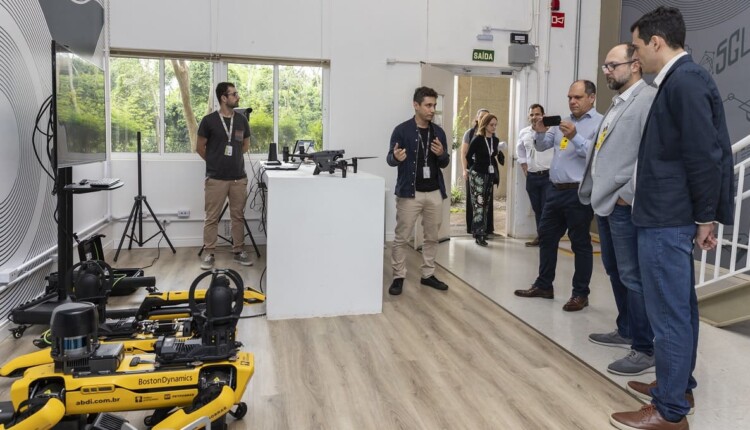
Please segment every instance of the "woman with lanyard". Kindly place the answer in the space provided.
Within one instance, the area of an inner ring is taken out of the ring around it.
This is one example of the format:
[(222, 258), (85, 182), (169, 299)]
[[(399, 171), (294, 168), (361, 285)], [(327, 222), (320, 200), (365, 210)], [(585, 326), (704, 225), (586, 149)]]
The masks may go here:
[[(479, 126), (479, 123), (490, 111), (484, 108), (480, 108), (477, 112), (476, 116), (471, 128), (464, 133), (460, 149), (461, 155), (461, 162), (462, 164), (466, 206), (466, 223), (467, 233), (472, 234), (472, 229), (473, 209), (471, 199), (471, 193), (469, 185), (469, 177), (468, 173), (473, 163), (473, 159), (467, 159), (466, 155), (471, 142)], [(493, 218), (490, 213), (488, 220), (489, 229), (487, 230), (488, 235), (493, 233), (492, 224)]]
[(488, 230), (487, 221), (489, 211), (493, 210), (492, 201), (492, 188), (495, 183), (499, 183), (499, 168), (497, 160), (499, 141), (494, 135), (498, 122), (496, 116), (492, 114), (487, 114), (481, 120), (476, 133), (470, 144), (466, 155), (466, 159), (473, 159), (473, 163), (468, 173), (468, 181), (472, 198), (473, 216), (471, 228), (477, 244), (481, 246), (487, 246), (486, 236)]

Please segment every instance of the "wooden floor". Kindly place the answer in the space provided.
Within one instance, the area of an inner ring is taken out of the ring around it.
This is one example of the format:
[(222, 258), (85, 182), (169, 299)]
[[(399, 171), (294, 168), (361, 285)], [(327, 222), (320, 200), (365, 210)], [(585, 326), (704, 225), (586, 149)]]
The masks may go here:
[[(450, 285), (450, 291), (442, 292), (418, 285), (420, 255), (412, 251), (407, 261), (409, 272), (403, 295), (391, 298), (386, 291), (391, 278), (389, 264), (384, 264), (384, 313), (376, 315), (273, 321), (261, 317), (241, 320), (239, 330), (244, 347), (255, 354), (256, 372), (243, 399), (250, 409), (242, 422), (229, 419), (231, 429), (609, 429), (608, 417), (613, 411), (639, 409), (639, 402), (464, 283), (439, 267), (435, 274)], [(147, 274), (156, 276), (161, 291), (186, 289), (200, 272), (196, 248), (181, 248), (176, 255), (162, 249), (160, 258)], [(264, 264), (261, 258), (251, 269), (232, 264), (229, 252), (217, 255), (217, 266), (238, 269), (247, 285), (257, 288)], [(115, 267), (137, 267), (149, 264), (156, 255), (156, 249), (124, 251)], [(12, 351), (13, 356), (33, 350), (31, 340), (40, 330), (33, 326), (21, 340), (5, 339), (0, 345), (1, 351)], [(113, 301), (113, 306), (139, 302), (142, 291)], [(0, 399), (7, 399), (11, 380), (0, 380)], [(141, 429), (143, 413), (130, 413), (124, 416)], [(262, 307), (246, 309), (244, 314), (262, 313)], [(385, 250), (384, 261), (389, 261), (391, 251)]]

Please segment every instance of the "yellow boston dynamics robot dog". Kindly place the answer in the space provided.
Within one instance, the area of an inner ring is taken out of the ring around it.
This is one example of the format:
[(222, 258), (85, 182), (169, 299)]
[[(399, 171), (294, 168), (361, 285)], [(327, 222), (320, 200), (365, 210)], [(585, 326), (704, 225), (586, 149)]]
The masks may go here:
[[(205, 301), (206, 289), (149, 293), (137, 309), (129, 309), (111, 310), (107, 309), (107, 301), (111, 287), (111, 280), (107, 276), (109, 266), (100, 261), (86, 261), (81, 263), (77, 273), (82, 273), (70, 284), (75, 286), (68, 291), (68, 296), (75, 301), (86, 301), (96, 305), (99, 317), (98, 334), (100, 341), (105, 343), (120, 342), (124, 345), (124, 352), (133, 354), (153, 352), (157, 337), (171, 335), (186, 339), (197, 336), (196, 327), (191, 318), (190, 297), (202, 307)], [(27, 368), (53, 362), (49, 349), (52, 342), (49, 337), (50, 329), (40, 338), (34, 340), (34, 344), (44, 349), (13, 358), (0, 367), (0, 377), (19, 377)], [(265, 302), (265, 295), (246, 286), (243, 291), (244, 304), (256, 304)], [(97, 282), (80, 282), (92, 278)], [(105, 318), (105, 315), (121, 318), (119, 319)]]
[[(92, 304), (83, 302), (60, 305), (53, 313), (51, 325), (53, 344), (51, 351), (53, 363), (31, 367), (11, 386), (11, 401), (0, 405), (0, 411), (11, 410), (11, 415), (0, 412), (0, 429), (75, 428), (115, 429), (134, 428), (123, 419), (110, 413), (139, 410), (155, 410), (143, 422), (154, 429), (181, 429), (201, 418), (208, 417), (212, 423), (212, 429), (224, 429), (227, 413), (240, 420), (245, 414), (248, 407), (240, 400), (254, 372), (254, 358), (251, 353), (240, 351), (241, 343), (236, 340), (236, 327), (243, 305), (243, 285), (239, 274), (232, 270), (215, 270), (201, 274), (190, 287), (189, 304), (199, 338), (181, 340), (171, 336), (159, 338), (153, 354), (125, 354), (123, 343), (100, 343), (98, 339), (97, 308)], [(196, 286), (209, 275), (212, 281), (206, 292), (205, 308), (199, 307), (195, 299)]]

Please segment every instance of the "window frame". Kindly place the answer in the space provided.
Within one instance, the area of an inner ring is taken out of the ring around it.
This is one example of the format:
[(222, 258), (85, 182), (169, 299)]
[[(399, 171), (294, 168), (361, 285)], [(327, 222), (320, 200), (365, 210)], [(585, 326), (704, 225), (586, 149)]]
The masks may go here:
[[(213, 62), (212, 88), (227, 79), (229, 64), (273, 65), (273, 140), (279, 142), (279, 66), (288, 66), (317, 67), (321, 69), (321, 117), (323, 133), (324, 149), (328, 140), (329, 99), (328, 86), (328, 80), (330, 76), (330, 63), (325, 60), (305, 60), (277, 59), (192, 53), (137, 51), (119, 50), (113, 49), (106, 58), (107, 67), (106, 84), (107, 116), (107, 150), (110, 154), (112, 160), (131, 160), (136, 158), (136, 152), (127, 152), (113, 151), (111, 135), (111, 67), (109, 63), (112, 58), (159, 59), (159, 115), (158, 128), (159, 138), (158, 151), (142, 153), (142, 159), (149, 160), (168, 159), (177, 161), (182, 160), (195, 160), (196, 152), (186, 152), (178, 153), (165, 151), (165, 138), (166, 90), (165, 86), (166, 68), (166, 61), (172, 59), (180, 59), (192, 61), (209, 61)], [(252, 161), (264, 160), (268, 154), (260, 153), (247, 153), (248, 157)], [(214, 94), (211, 98), (214, 109), (218, 109), (218, 104)]]

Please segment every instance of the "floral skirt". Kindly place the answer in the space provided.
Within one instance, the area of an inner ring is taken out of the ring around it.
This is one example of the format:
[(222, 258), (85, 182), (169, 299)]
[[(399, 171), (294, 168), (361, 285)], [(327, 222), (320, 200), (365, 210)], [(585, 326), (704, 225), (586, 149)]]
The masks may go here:
[(479, 173), (469, 170), (469, 183), (472, 207), (473, 207), (472, 232), (474, 236), (486, 236), (487, 226), (488, 211), (492, 210), (491, 201), (493, 183), (491, 174)]

